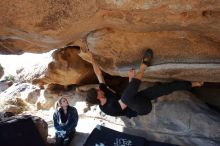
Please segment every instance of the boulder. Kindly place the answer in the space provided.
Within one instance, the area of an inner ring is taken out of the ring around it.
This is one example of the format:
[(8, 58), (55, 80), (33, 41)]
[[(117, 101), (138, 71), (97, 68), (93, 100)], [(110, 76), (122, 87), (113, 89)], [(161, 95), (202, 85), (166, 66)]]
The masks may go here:
[[(181, 80), (195, 81), (201, 80), (209, 82), (220, 82), (220, 75), (219, 77), (220, 69), (220, 57), (219, 44), (211, 45), (211, 40), (206, 39), (206, 37), (202, 38), (201, 35), (190, 32), (162, 32), (158, 34), (158, 32), (150, 32), (146, 33), (136, 32), (134, 33), (130, 32), (118, 31), (110, 29), (102, 29), (89, 34), (87, 38), (88, 47), (93, 54), (94, 58), (104, 71), (112, 75), (118, 75), (126, 77), (129, 69), (133, 66), (137, 70), (138, 70), (144, 51), (148, 48), (152, 48), (154, 55), (151, 65), (146, 71), (144, 76), (144, 80), (154, 82), (159, 81), (166, 82), (164, 81)], [(81, 52), (81, 56), (87, 60), (86, 56)], [(198, 41), (199, 39), (204, 41)]]
[[(0, 34), (0, 52), (3, 54), (20, 54), (23, 52), (34, 52), (38, 53), (47, 52), (55, 48), (65, 48), (69, 46), (78, 46), (81, 50), (85, 50), (86, 42), (88, 43), (88, 47), (94, 55), (102, 70), (112, 75), (127, 76), (127, 72), (132, 64), (137, 69), (141, 59), (143, 52), (146, 48), (154, 48), (155, 56), (152, 62), (153, 67), (150, 67), (145, 74), (144, 80), (153, 82), (157, 81), (186, 80), (192, 81), (199, 80), (210, 82), (219, 82), (220, 60), (220, 53), (219, 49), (220, 39), (220, 31), (219, 27), (220, 21), (219, 16), (219, 9), (220, 1), (216, 0), (209, 2), (203, 0), (185, 1), (178, 0), (156, 1), (139, 0), (133, 1), (122, 1), (80, 0), (82, 1), (73, 0), (64, 2), (59, 0), (41, 1), (36, 1), (32, 0), (25, 2), (17, 0), (14, 6), (15, 1), (3, 0), (0, 3), (0, 23), (1, 27)], [(64, 76), (74, 80), (71, 82), (78, 82), (68, 74), (64, 74), (60, 69), (56, 69), (57, 72), (49, 71), (46, 82), (65, 84), (70, 84), (70, 82), (56, 75)], [(74, 62), (81, 62), (77, 57), (73, 59), (62, 58), (63, 67), (67, 73), (75, 73), (74, 68), (82, 72), (81, 64), (69, 70), (68, 65)], [(51, 63), (49, 68), (52, 67), (62, 66), (55, 63)], [(65, 49), (61, 49), (60, 56), (65, 57), (62, 53)], [(85, 60), (89, 61), (85, 56), (81, 55)], [(54, 77), (58, 77), (56, 81)]]
[[(54, 61), (49, 64), (46, 70), (42, 70), (34, 83), (45, 84), (58, 84), (66, 86), (73, 84), (82, 84), (83, 81), (93, 83), (91, 80), (94, 76), (92, 68), (88, 62), (91, 62), (85, 52), (88, 48), (92, 53), (94, 58), (103, 71), (111, 75), (127, 77), (127, 72), (132, 65), (137, 70), (141, 60), (143, 53), (146, 48), (152, 48), (154, 52), (154, 57), (152, 61), (152, 65), (146, 71), (143, 80), (153, 82), (166, 82), (174, 80), (179, 80), (215, 82), (220, 82), (220, 53), (219, 49), (220, 43), (220, 19), (219, 0), (206, 1), (202, 0), (185, 1), (179, 0), (154, 1), (146, 0), (125, 1), (105, 0), (65, 0), (67, 1), (57, 0), (39, 1), (31, 0), (27, 1), (17, 0), (0, 0), (0, 54), (21, 54), (25, 52), (44, 53), (59, 47), (53, 54)], [(183, 145), (203, 145), (207, 146), (218, 145), (220, 137), (219, 132), (220, 123), (219, 114), (209, 109), (205, 104), (198, 100), (191, 94), (187, 92), (174, 92), (176, 93), (158, 99), (154, 106), (153, 110), (149, 115), (137, 117), (130, 120), (126, 118), (116, 118), (105, 115), (99, 111), (97, 106), (92, 107), (85, 115), (93, 116), (114, 123), (122, 125), (127, 128), (131, 128), (134, 134), (136, 129), (139, 135), (144, 136), (149, 139)], [(0, 108), (9, 106), (7, 111), (21, 111), (27, 106), (22, 103), (28, 95), (23, 95), (26, 85), (23, 85), (14, 92), (9, 87), (6, 92), (0, 94), (1, 104), (3, 99), (11, 99), (3, 103)], [(36, 103), (48, 109), (59, 95), (55, 94), (51, 92), (47, 93), (51, 100), (43, 100)], [(82, 97), (81, 100), (86, 99)]]
[[(144, 1), (140, 0), (134, 1), (117, 1), (112, 0), (108, 1), (94, 0), (83, 0), (79, 1), (75, 0), (67, 1), (35, 1), (33, 0), (25, 2), (21, 1), (16, 1), (16, 5), (14, 5), (15, 1), (2, 0), (0, 4), (1, 8), (0, 23), (2, 27), (0, 31), (1, 39), (1, 52), (6, 54), (13, 53), (19, 54), (23, 52), (43, 52), (51, 50), (54, 48), (60, 48), (74, 44), (75, 41), (87, 35), (88, 33), (97, 31), (101, 28), (111, 28), (117, 31), (131, 32), (130, 36), (135, 32), (142, 33), (142, 35), (152, 35), (150, 40), (155, 40), (150, 43), (161, 47), (165, 41), (167, 49), (173, 46), (182, 46), (189, 41), (196, 43), (203, 42), (203, 39), (210, 40), (210, 47), (219, 43), (219, 6), (220, 2), (215, 0), (210, 2), (201, 0), (187, 1), (182, 1), (178, 0), (174, 1), (170, 0), (164, 1)], [(128, 44), (128, 41), (123, 42), (123, 35), (122, 40), (114, 41), (117, 44)], [(190, 51), (193, 46), (187, 44), (187, 47)], [(184, 41), (175, 41), (175, 40), (182, 37)], [(187, 39), (188, 36), (193, 39)], [(170, 43), (174, 40), (174, 44)], [(128, 45), (125, 49), (129, 49)], [(166, 38), (163, 37), (164, 34)]]
[(6, 90), (11, 86), (13, 85), (13, 82), (11, 81), (2, 80), (1, 82), (0, 80), (0, 93), (5, 91)]
[(4, 71), (2, 66), (1, 65), (0, 63), (0, 80), (1, 78), (4, 74)]
[(48, 130), (48, 125), (45, 120), (41, 118), (36, 116), (32, 116), (32, 119), (35, 124), (37, 128), (45, 143), (47, 142)]
[(14, 84), (9, 88), (5, 91), (0, 94), (0, 112), (11, 112), (17, 114), (21, 113), (25, 111), (30, 111), (38, 109), (38, 110), (43, 109), (49, 109), (54, 106), (54, 104), (57, 100), (60, 94), (64, 88), (60, 85), (49, 84), (45, 90), (38, 87), (29, 83), (19, 83), (21, 84), (15, 83), (17, 84)]
[(15, 116), (16, 115), (12, 112), (0, 112), (0, 121), (4, 120), (4, 118)]
[(83, 119), (88, 118), (88, 121), (96, 119), (102, 124), (111, 127), (117, 126), (121, 126), (124, 132), (129, 133), (135, 135), (144, 137), (149, 140), (157, 141), (181, 145), (208, 146), (214, 146), (219, 144), (220, 134), (219, 136), (220, 120), (220, 114), (217, 112), (211, 109), (204, 103), (197, 98), (191, 93), (187, 91), (176, 91), (169, 95), (161, 97), (154, 101), (153, 102), (153, 107), (152, 111), (148, 115), (135, 117), (130, 119), (126, 117), (114, 117), (106, 115), (102, 112), (100, 110), (98, 106), (93, 106), (85, 112), (84, 108), (86, 108), (86, 104), (79, 104), (78, 101), (85, 99), (85, 94), (80, 93), (76, 94), (76, 92), (73, 97), (79, 99), (73, 103), (74, 100), (70, 98), (69, 100), (71, 104), (76, 106), (79, 113), (83, 113)]
[[(15, 130), (16, 135), (18, 131), (19, 128), (25, 128), (23, 127), (16, 127), (15, 123), (20, 121), (20, 125), (24, 125), (23, 126), (25, 125), (21, 123), (22, 120), (26, 121), (24, 120), (31, 118), (33, 122), (34, 123), (37, 130), (38, 130), (37, 133), (39, 133), (45, 144), (47, 143), (48, 129), (48, 124), (41, 118), (36, 116), (26, 115), (18, 115), (20, 116), (1, 117), (0, 121), (5, 121), (3, 122), (8, 124), (10, 123), (15, 125), (12, 126), (13, 129), (13, 126), (18, 130), (16, 132)], [(37, 131), (34, 131), (36, 129), (27, 129), (29, 130), (33, 130), (34, 133)], [(21, 131), (21, 133), (25, 135), (25, 133), (22, 133)], [(11, 131), (11, 129), (8, 130)], [(29, 126), (31, 125), (27, 125)], [(29, 128), (31, 127), (27, 127)], [(3, 126), (3, 123), (2, 124)]]
[(18, 81), (24, 83), (29, 82), (27, 83), (32, 83), (33, 80), (43, 77), (47, 68), (47, 67), (50, 62), (46, 61), (43, 62), (29, 66), (21, 67), (16, 70)]
[(27, 106), (26, 102), (22, 99), (17, 97), (13, 97), (7, 98), (1, 97), (0, 100), (0, 112), (10, 112), (16, 114), (18, 114), (26, 110), (27, 110)]
[(50, 84), (46, 87), (46, 89), (42, 91), (42, 96), (40, 96), (40, 97), (36, 104), (38, 110), (42, 109), (46, 109), (47, 110), (51, 108), (52, 107), (54, 107), (55, 103), (58, 99), (60, 94), (64, 88), (63, 87), (62, 85)]
[[(98, 85), (91, 85), (87, 86), (82, 86), (83, 88), (78, 87), (76, 91), (73, 87), (73, 89), (69, 89), (68, 91), (59, 91), (60, 89), (56, 87), (57, 90), (50, 90), (47, 94), (57, 96), (61, 95), (69, 100), (69, 104), (76, 107), (81, 118), (82, 122), (89, 123), (87, 122), (92, 121), (91, 126), (95, 124), (95, 121), (104, 125), (114, 128), (121, 127), (125, 133), (131, 133), (135, 135), (144, 137), (149, 140), (157, 141), (181, 145), (209, 146), (213, 146), (218, 145), (220, 137), (219, 133), (220, 121), (220, 113), (210, 108), (203, 102), (196, 98), (195, 95), (188, 91), (177, 91), (170, 94), (166, 96), (161, 97), (153, 101), (153, 107), (152, 111), (148, 115), (135, 117), (130, 119), (126, 117), (114, 117), (106, 115), (100, 110), (98, 106), (92, 106), (88, 105), (85, 101), (86, 93), (89, 88), (97, 86)], [(58, 98), (52, 98), (45, 103), (50, 103), (48, 107), (52, 106)], [(84, 124), (79, 122), (79, 130), (85, 129)], [(148, 86), (152, 86), (152, 84), (144, 83), (141, 88)], [(46, 104), (42, 104), (41, 109), (46, 108)], [(54, 85), (52, 89), (56, 89)]]
[(0, 112), (12, 112), (17, 114), (22, 112), (26, 110), (30, 110), (29, 103), (27, 102), (30, 102), (30, 104), (34, 104), (38, 99), (40, 96), (39, 94), (40, 90), (39, 88), (33, 85), (26, 83), (24, 83), (20, 84), (16, 83), (14, 84), (6, 90), (4, 92), (0, 93)]
[[(156, 139), (160, 141), (181, 145), (188, 145), (207, 146), (211, 146), (218, 145), (220, 134), (219, 136), (220, 118), (220, 114), (219, 113), (208, 108), (204, 103), (200, 101), (196, 98), (191, 93), (184, 91), (178, 91), (166, 96), (162, 97), (158, 99), (153, 108), (152, 112), (148, 115), (140, 117), (134, 118), (133, 125), (129, 123), (137, 129), (144, 130), (145, 136), (149, 139)], [(211, 123), (213, 124), (206, 124)]]
[(38, 101), (38, 99), (40, 96), (41, 90), (40, 89), (36, 89), (32, 91), (33, 92), (28, 93), (28, 95), (26, 99), (24, 100), (29, 103), (34, 104)]
[[(16, 74), (17, 82), (27, 83), (25, 82), (32, 83), (33, 81), (34, 80), (43, 77), (44, 74), (47, 69), (49, 63), (52, 62), (52, 58), (51, 53), (52, 55), (53, 50), (51, 51), (46, 53), (38, 54), (33, 54), (27, 53), (17, 56), (16, 57), (17, 60), (18, 58), (18, 62), (21, 64), (14, 65), (15, 71), (16, 69)], [(9, 57), (13, 59), (15, 58), (15, 57), (12, 56)]]
[(82, 84), (90, 83), (96, 81), (96, 78), (94, 74), (92, 66), (87, 62), (82, 59), (78, 56), (79, 50), (78, 48), (74, 47), (66, 47), (68, 48), (59, 49), (53, 52), (52, 56), (53, 56), (54, 61), (48, 64), (47, 70), (45, 72), (44, 76), (33, 81), (33, 82), (37, 84), (37, 83), (42, 84), (40, 83), (47, 84), (58, 84), (66, 86), (72, 84)]

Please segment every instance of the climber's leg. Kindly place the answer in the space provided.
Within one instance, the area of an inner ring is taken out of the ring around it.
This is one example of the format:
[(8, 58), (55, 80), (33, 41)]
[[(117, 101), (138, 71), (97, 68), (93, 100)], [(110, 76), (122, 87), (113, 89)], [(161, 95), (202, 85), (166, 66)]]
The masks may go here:
[(151, 100), (156, 99), (158, 97), (165, 95), (167, 95), (175, 91), (180, 90), (187, 90), (192, 88), (192, 86), (191, 82), (183, 81), (176, 81), (174, 82), (168, 83), (157, 85), (156, 85), (152, 87), (147, 88), (139, 92), (140, 95), (150, 99)]
[(136, 95), (138, 91), (141, 81), (141, 80), (143, 77), (145, 69), (150, 65), (150, 60), (152, 59), (153, 55), (153, 53), (151, 49), (149, 49), (146, 51), (141, 64), (139, 70), (136, 75), (131, 81), (127, 87), (124, 91), (122, 95), (121, 100), (119, 100), (119, 102), (123, 110), (123, 105), (127, 105), (128, 107), (132, 108), (132, 110), (136, 111), (138, 106), (141, 104), (138, 100), (134, 98)]

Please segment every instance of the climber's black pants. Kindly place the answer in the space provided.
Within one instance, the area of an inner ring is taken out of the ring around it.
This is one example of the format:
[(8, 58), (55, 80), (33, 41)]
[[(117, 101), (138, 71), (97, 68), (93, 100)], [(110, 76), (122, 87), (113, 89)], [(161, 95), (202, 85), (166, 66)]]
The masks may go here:
[(169, 83), (157, 85), (150, 87), (138, 92), (138, 88), (139, 88), (141, 82), (139, 79), (133, 78), (132, 80), (124, 91), (121, 98), (122, 102), (124, 103), (130, 108), (138, 113), (139, 115), (143, 115), (147, 114), (151, 111), (152, 107), (152, 105), (151, 100), (155, 99), (158, 97), (172, 93), (173, 91), (180, 90), (186, 90), (192, 88), (191, 83), (186, 81), (177, 81)]

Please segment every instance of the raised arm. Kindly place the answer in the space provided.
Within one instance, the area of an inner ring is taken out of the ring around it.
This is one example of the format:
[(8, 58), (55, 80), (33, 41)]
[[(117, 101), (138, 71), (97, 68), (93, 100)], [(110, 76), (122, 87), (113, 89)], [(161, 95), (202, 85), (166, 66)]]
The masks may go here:
[(95, 60), (94, 59), (91, 52), (88, 52), (90, 56), (92, 61), (92, 65), (95, 73), (98, 79), (99, 83), (105, 83), (104, 76), (103, 78), (102, 72), (99, 67)]
[(129, 81), (130, 83), (132, 79), (133, 79), (135, 75), (135, 71), (133, 65), (130, 70), (128, 72)]

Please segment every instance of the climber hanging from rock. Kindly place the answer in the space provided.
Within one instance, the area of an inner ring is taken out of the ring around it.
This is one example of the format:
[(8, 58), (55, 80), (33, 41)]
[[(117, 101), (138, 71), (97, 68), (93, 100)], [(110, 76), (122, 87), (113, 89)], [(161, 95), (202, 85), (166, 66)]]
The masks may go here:
[(99, 82), (99, 89), (92, 88), (88, 92), (87, 96), (86, 101), (91, 104), (99, 104), (100, 109), (107, 115), (116, 116), (121, 116), (134, 117), (138, 115), (145, 115), (151, 112), (152, 106), (151, 100), (155, 99), (161, 96), (166, 95), (178, 90), (185, 90), (189, 89), (193, 87), (199, 87), (203, 85), (203, 82), (197, 82), (177, 81), (173, 82), (154, 86), (150, 87), (138, 92), (139, 87), (141, 83), (141, 79), (143, 78), (144, 72), (150, 65), (151, 60), (153, 57), (153, 52), (151, 49), (147, 49), (144, 54), (138, 71), (136, 75), (134, 70), (132, 67), (128, 74), (129, 78), (129, 83), (127, 87), (123, 92), (121, 97), (118, 96), (116, 92), (109, 88), (106, 84), (101, 71), (98, 65), (94, 59), (91, 52), (87, 51), (88, 54), (92, 61), (92, 65)]

